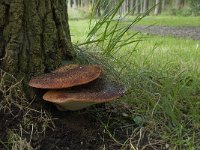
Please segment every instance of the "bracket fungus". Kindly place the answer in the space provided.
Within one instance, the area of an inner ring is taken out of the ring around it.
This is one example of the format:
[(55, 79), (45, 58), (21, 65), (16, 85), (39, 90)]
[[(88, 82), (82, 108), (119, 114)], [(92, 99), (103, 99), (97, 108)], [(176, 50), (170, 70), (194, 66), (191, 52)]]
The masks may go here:
[(102, 103), (112, 101), (117, 98), (118, 98), (124, 94), (126, 90), (123, 86), (118, 85), (115, 83), (102, 78), (98, 79), (85, 85), (77, 87), (74, 87), (70, 89), (52, 90), (51, 90), (44, 94), (43, 99), (47, 101), (51, 102), (55, 104), (59, 110), (79, 110), (94, 104)]
[(61, 67), (50, 73), (45, 74), (34, 78), (30, 80), (29, 85), (32, 87), (44, 89), (51, 89), (44, 94), (43, 99), (52, 103), (56, 104), (57, 108), (62, 111), (65, 110), (79, 110), (89, 106), (95, 104), (113, 101), (113, 100), (118, 98), (124, 94), (126, 90), (124, 86), (119, 85), (114, 82), (104, 78), (99, 78), (102, 73), (102, 68), (97, 65), (85, 65), (73, 64), (69, 64)]
[(96, 65), (81, 65), (73, 64), (71, 65), (65, 65), (50, 73), (45, 74), (34, 78), (30, 80), (29, 85), (29, 86), (37, 88), (48, 89), (59, 89), (66, 88), (79, 85), (85, 84), (90, 82), (94, 80), (99, 77), (102, 71), (101, 67)]

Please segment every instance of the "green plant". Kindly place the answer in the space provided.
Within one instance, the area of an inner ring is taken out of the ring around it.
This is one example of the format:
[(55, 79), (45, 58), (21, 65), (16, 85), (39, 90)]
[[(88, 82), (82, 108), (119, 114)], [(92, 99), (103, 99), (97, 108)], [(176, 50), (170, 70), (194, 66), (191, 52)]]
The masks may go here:
[(135, 33), (128, 36), (125, 36), (127, 33), (131, 28), (131, 27), (137, 23), (148, 14), (151, 9), (142, 15), (138, 16), (132, 20), (129, 24), (125, 25), (123, 25), (123, 21), (127, 19), (125, 18), (128, 14), (123, 18), (117, 17), (117, 14), (120, 8), (124, 1), (125, 0), (120, 0), (115, 7), (100, 18), (93, 24), (92, 25), (93, 21), (91, 19), (90, 24), (90, 29), (87, 36), (86, 42), (79, 45), (84, 45), (91, 46), (91, 44), (95, 44), (95, 47), (99, 49), (103, 54), (108, 55), (114, 54), (125, 46), (132, 43), (136, 43), (140, 41), (142, 39), (135, 38), (138, 33), (139, 32), (135, 32)]
[[(84, 45), (87, 47), (78, 47), (78, 56), (82, 61), (87, 60), (87, 63), (98, 63), (104, 65), (109, 75), (113, 70), (118, 71), (113, 75), (118, 75), (121, 82), (126, 83), (128, 90), (125, 96), (118, 102), (111, 104), (111, 109), (107, 112), (103, 112), (98, 115), (100, 121), (108, 136), (121, 146), (123, 147), (144, 148), (148, 148), (152, 147), (156, 149), (167, 148), (178, 149), (180, 148), (193, 149), (199, 146), (198, 142), (199, 128), (198, 123), (200, 119), (199, 104), (199, 83), (200, 85), (199, 74), (200, 70), (199, 65), (200, 57), (199, 48), (199, 41), (195, 41), (187, 39), (178, 39), (170, 37), (164, 37), (148, 35), (142, 35), (138, 34), (134, 37), (137, 38), (147, 39), (125, 45), (116, 52), (106, 53), (102, 52), (99, 46), (103, 43), (102, 41), (92, 42)], [(126, 135), (126, 140), (120, 140), (117, 134), (119, 128), (122, 133), (119, 135)], [(126, 39), (130, 35), (136, 34), (133, 30), (128, 30), (124, 35)], [(160, 17), (163, 23), (167, 22), (168, 17)], [(105, 25), (102, 25), (103, 29), (100, 28), (98, 32), (103, 33)], [(90, 24), (82, 21), (84, 28)], [(148, 143), (140, 145), (141, 141), (144, 142), (146, 138)], [(104, 116), (110, 116), (105, 120), (101, 119)], [(176, 22), (179, 17), (175, 17), (174, 21)], [(181, 17), (183, 21), (188, 18)], [(121, 28), (124, 25), (122, 21)], [(96, 48), (96, 42), (98, 47)]]
[(193, 15), (198, 16), (200, 15), (200, 4), (199, 0), (190, 0), (191, 10), (193, 14)]

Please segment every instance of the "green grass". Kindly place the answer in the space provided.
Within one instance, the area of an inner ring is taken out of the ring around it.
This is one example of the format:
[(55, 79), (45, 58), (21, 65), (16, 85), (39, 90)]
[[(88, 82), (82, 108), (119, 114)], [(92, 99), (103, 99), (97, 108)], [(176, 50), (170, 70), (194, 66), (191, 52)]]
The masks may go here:
[[(200, 25), (200, 17), (194, 17), (190, 16), (186, 17), (182, 16), (164, 16), (160, 15), (162, 16), (148, 16), (141, 20), (138, 24), (139, 25), (151, 25), (168, 26), (194, 26), (199, 27)], [(134, 20), (134, 16), (129, 16), (128, 19), (130, 22), (133, 18)]]
[(68, 7), (68, 10), (69, 20), (71, 20), (83, 19), (87, 18), (89, 16), (88, 9), (89, 9), (91, 8), (79, 9), (75, 9)]
[(89, 31), (89, 19), (85, 19), (87, 20), (70, 20), (69, 22), (71, 34), (71, 36), (73, 43), (78, 43), (76, 42), (80, 43), (85, 41), (87, 34)]
[[(198, 16), (178, 16), (161, 15), (157, 16), (147, 16), (141, 20), (138, 24), (139, 25), (151, 25), (168, 26), (191, 26), (200, 27), (200, 17)], [(86, 18), (90, 16), (87, 10), (91, 8), (87, 8), (86, 10), (74, 9), (70, 9), (69, 7), (69, 19), (73, 20), (82, 19)], [(126, 21), (131, 21), (137, 16), (128, 16)]]
[[(125, 68), (121, 72), (121, 76), (129, 89), (126, 95), (122, 98), (120, 103), (125, 105), (129, 112), (128, 116), (137, 124), (145, 124), (143, 127), (148, 134), (150, 142), (157, 142), (161, 145), (166, 143), (173, 149), (195, 149), (199, 146), (200, 110), (200, 42), (189, 39), (181, 39), (170, 37), (165, 37), (146, 35), (137, 35), (136, 39), (143, 37), (141, 42), (139, 42), (138, 46), (135, 48), (136, 43), (134, 43), (127, 45), (114, 54), (113, 67)], [(89, 20), (81, 20), (79, 21), (70, 21), (70, 25), (73, 43), (79, 43), (84, 41), (89, 30)], [(181, 22), (172, 21), (171, 25), (177, 26), (180, 25), (184, 25), (183, 17)], [(160, 18), (166, 20), (165, 23), (161, 21), (160, 25), (166, 25), (170, 19), (162, 16)], [(142, 25), (146, 21), (151, 25), (152, 21), (147, 21), (149, 19), (154, 20), (150, 16), (144, 19)], [(133, 34), (133, 31), (130, 31), (125, 34), (125, 38)], [(189, 17), (193, 18), (195, 23), (190, 25), (200, 25), (196, 22), (197, 18)], [(142, 126), (138, 125), (138, 133)], [(91, 49), (95, 50), (95, 46)], [(140, 118), (138, 123), (137, 118)]]

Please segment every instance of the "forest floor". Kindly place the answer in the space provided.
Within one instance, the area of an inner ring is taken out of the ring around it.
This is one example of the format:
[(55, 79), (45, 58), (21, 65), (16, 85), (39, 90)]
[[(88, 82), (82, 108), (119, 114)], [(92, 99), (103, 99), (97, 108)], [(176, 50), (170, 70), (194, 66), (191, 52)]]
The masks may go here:
[[(42, 150), (101, 150), (106, 148), (106, 150), (123, 149), (131, 149), (129, 143), (122, 144), (132, 133), (132, 128), (136, 128), (138, 126), (126, 116), (123, 115), (126, 111), (124, 106), (118, 106), (118, 108), (114, 107), (110, 104), (106, 105), (97, 105), (97, 107), (91, 107), (86, 110), (76, 111), (64, 111), (66, 112), (59, 111), (52, 105), (45, 102), (40, 103), (40, 108), (37, 107), (35, 101), (29, 110), (29, 111), (20, 110), (20, 109), (16, 107), (12, 107), (12, 112), (6, 111), (7, 112), (0, 111), (0, 149), (3, 150), (15, 149)], [(141, 149), (146, 148), (153, 149), (148, 147), (147, 140), (145, 139), (138, 143), (138, 145)], [(123, 130), (122, 125), (122, 121), (124, 126), (128, 125), (129, 131)], [(49, 114), (50, 118), (46, 115)], [(130, 126), (130, 121), (132, 123)], [(116, 120), (120, 119), (120, 121)]]
[(200, 28), (198, 27), (181, 27), (159, 26), (149, 26), (137, 25), (139, 26), (134, 26), (133, 28), (134, 30), (142, 32), (151, 34), (155, 35), (168, 36), (172, 36), (182, 38), (190, 38), (194, 40), (200, 40)]

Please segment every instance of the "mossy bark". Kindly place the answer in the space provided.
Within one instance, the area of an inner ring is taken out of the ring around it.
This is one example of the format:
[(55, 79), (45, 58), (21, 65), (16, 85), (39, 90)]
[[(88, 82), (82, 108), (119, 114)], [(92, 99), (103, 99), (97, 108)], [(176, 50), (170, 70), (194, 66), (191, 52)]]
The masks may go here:
[(55, 69), (60, 65), (63, 59), (70, 59), (74, 57), (74, 51), (71, 42), (68, 21), (66, 1), (64, 0), (0, 0), (0, 67), (5, 71), (13, 75), (18, 79), (23, 79), (23, 85), (26, 85), (28, 81), (31, 77), (36, 76)]

